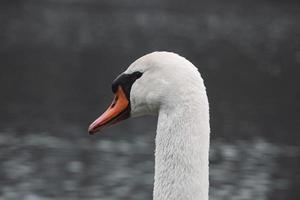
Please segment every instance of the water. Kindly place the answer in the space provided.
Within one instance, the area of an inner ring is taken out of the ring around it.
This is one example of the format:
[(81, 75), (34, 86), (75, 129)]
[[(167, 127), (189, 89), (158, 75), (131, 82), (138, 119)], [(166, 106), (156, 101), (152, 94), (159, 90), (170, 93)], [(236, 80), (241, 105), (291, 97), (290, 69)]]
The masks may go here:
[[(152, 198), (154, 163), (154, 133), (147, 133), (140, 135), (135, 135), (116, 139), (101, 135), (69, 138), (65, 136), (56, 136), (49, 132), (34, 132), (21, 135), (11, 130), (0, 134), (0, 177), (0, 200), (18, 200), (22, 199), (29, 200), (77, 200), (108, 199), (115, 200), (120, 199), (147, 200)], [(295, 198), (296, 189), (294, 184), (299, 184), (299, 167), (300, 147), (291, 145), (277, 145), (260, 138), (249, 140), (238, 140), (230, 142), (226, 142), (219, 139), (213, 140), (210, 153), (210, 199), (215, 200), (250, 200), (254, 199), (261, 200), (271, 199), (278, 200)], [(85, 132), (74, 128), (73, 130), (85, 134)]]

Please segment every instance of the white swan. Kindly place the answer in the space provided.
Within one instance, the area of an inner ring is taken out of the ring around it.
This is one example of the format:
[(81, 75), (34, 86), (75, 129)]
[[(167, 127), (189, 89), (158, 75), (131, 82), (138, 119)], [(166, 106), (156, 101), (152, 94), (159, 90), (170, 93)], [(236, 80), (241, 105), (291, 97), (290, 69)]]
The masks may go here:
[(209, 183), (208, 172), (208, 162), (210, 130), (209, 123), (209, 107), (205, 87), (202, 79), (196, 67), (190, 62), (184, 58), (174, 53), (164, 52), (155, 52), (147, 55), (140, 58), (130, 65), (126, 71), (115, 79), (112, 85), (112, 89), (115, 94), (113, 102), (106, 112), (105, 112), (89, 126), (89, 134), (97, 132), (102, 126), (115, 123), (131, 116), (137, 116), (149, 114), (158, 114), (155, 155), (155, 170), (153, 200), (208, 200), (208, 194)]

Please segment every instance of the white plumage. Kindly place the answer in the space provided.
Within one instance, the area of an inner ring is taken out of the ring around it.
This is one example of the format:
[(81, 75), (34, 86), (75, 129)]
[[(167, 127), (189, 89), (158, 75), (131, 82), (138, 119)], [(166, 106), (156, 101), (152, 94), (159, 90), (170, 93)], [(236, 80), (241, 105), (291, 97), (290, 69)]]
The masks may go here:
[(130, 95), (131, 109), (131, 116), (137, 116), (151, 114), (157, 114), (158, 118), (155, 154), (155, 170), (153, 200), (207, 200), (209, 183), (208, 176), (209, 132), (210, 134), (209, 119), (209, 107), (205, 87), (202, 79), (196, 67), (190, 62), (184, 58), (176, 54), (167, 52), (156, 52), (146, 55), (140, 58), (130, 65), (125, 72), (129, 74), (139, 70), (144, 75), (133, 84)]

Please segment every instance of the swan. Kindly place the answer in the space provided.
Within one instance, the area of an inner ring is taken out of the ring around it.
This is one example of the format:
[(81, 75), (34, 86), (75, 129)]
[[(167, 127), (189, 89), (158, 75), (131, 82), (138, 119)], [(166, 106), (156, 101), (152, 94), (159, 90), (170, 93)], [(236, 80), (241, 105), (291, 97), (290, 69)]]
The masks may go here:
[(125, 72), (118, 76), (112, 83), (112, 90), (115, 95), (113, 101), (107, 110), (89, 126), (88, 132), (91, 134), (98, 132), (103, 126), (111, 125), (130, 117), (135, 117), (143, 115), (157, 115), (158, 117), (155, 141), (155, 165), (153, 197), (154, 200), (207, 200), (209, 188), (209, 144), (210, 139), (209, 108), (208, 100), (203, 80), (198, 70), (193, 64), (183, 57), (171, 52), (154, 52), (143, 56), (132, 63)]

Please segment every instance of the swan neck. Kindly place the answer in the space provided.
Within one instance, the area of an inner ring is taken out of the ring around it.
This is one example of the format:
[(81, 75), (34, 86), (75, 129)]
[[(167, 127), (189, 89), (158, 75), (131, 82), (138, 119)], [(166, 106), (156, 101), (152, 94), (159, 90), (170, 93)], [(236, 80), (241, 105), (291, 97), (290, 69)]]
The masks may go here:
[(208, 161), (209, 139), (209, 122), (208, 105), (206, 95), (193, 98), (193, 102), (186, 101), (179, 104), (181, 106), (175, 106), (161, 109), (159, 113), (156, 139), (155, 160), (155, 169), (154, 192), (153, 196), (155, 200), (208, 200), (208, 188), (209, 184), (208, 177)]

